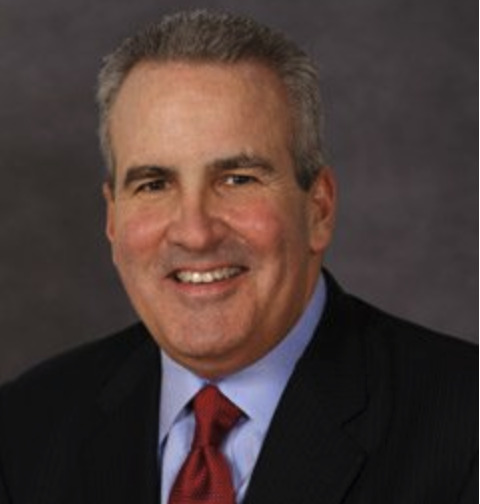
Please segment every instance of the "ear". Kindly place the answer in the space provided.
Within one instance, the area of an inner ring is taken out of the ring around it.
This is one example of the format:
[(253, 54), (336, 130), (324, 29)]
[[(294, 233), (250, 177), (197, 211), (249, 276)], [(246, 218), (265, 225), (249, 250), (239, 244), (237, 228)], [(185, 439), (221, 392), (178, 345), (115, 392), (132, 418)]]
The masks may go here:
[(102, 189), (103, 194), (106, 204), (106, 221), (105, 232), (107, 237), (111, 244), (113, 244), (115, 237), (115, 200), (112, 187), (110, 183), (104, 182)]
[(309, 218), (310, 248), (312, 252), (318, 254), (324, 252), (331, 240), (333, 232), (335, 220), (336, 200), (336, 186), (334, 177), (331, 168), (324, 166), (321, 170), (309, 190)]

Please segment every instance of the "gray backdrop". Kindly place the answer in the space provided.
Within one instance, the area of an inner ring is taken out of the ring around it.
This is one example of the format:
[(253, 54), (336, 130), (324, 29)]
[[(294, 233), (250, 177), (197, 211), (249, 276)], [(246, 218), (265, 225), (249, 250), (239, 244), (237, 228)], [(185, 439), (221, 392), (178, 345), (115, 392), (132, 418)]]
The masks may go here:
[(99, 192), (102, 170), (95, 134), (94, 84), (101, 57), (132, 29), (166, 11), (193, 6), (217, 7), (247, 13), (286, 31), (316, 57), (320, 64), (327, 115), (327, 137), (340, 188), (340, 208), (335, 243), (326, 261), (345, 288), (391, 312), (431, 327), (474, 342), (477, 334), (477, 109), (477, 0), (245, 0), (241, 1), (127, 0), (0, 0), (0, 89), (1, 257), (0, 280), (1, 303), (0, 382), (46, 357), (124, 326), (134, 318), (110, 263), (108, 247), (103, 236), (103, 203)]

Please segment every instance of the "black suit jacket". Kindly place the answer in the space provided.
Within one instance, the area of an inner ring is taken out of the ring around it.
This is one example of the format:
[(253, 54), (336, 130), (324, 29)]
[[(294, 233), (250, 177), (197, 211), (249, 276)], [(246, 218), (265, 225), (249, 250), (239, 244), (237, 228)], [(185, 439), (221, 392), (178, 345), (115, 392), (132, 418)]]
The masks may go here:
[[(444, 504), (477, 502), (476, 466), (477, 438), (477, 366), (476, 347), (443, 337), (389, 316), (342, 292), (329, 278), (327, 306), (316, 335), (299, 362), (279, 404), (254, 471), (244, 504), (373, 504)], [(139, 324), (119, 334), (77, 350), (38, 367), (0, 390), (0, 504), (159, 504), (159, 473), (156, 462), (160, 375), (159, 351), (143, 326)]]

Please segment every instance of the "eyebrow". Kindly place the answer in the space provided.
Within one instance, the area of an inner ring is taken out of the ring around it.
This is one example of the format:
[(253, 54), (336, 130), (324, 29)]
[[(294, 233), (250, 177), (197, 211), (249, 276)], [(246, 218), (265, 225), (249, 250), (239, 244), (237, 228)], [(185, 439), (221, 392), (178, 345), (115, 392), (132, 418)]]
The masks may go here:
[[(267, 174), (273, 173), (275, 170), (273, 164), (263, 157), (255, 155), (251, 155), (244, 153), (228, 157), (217, 159), (207, 165), (208, 168), (214, 171), (225, 171), (237, 169), (259, 168)], [(153, 165), (140, 165), (128, 168), (123, 181), (122, 188), (126, 189), (135, 182), (142, 180), (158, 178), (169, 179), (175, 174), (176, 168)]]
[(170, 178), (174, 171), (172, 168), (165, 167), (152, 165), (142, 165), (130, 167), (127, 171), (123, 183), (123, 188), (126, 189), (133, 183), (140, 180), (150, 179), (157, 178)]
[(240, 153), (240, 154), (229, 157), (217, 159), (208, 165), (214, 169), (214, 170), (225, 171), (242, 168), (260, 168), (267, 173), (271, 173), (275, 171), (273, 164), (263, 157), (255, 155), (251, 155), (244, 153)]

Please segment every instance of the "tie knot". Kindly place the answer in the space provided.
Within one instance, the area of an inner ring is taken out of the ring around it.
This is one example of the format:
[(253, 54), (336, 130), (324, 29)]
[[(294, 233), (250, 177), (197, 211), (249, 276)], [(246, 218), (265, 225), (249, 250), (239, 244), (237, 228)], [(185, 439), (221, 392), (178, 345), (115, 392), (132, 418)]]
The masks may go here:
[(226, 435), (239, 419), (242, 413), (240, 409), (227, 398), (213, 385), (207, 385), (197, 394), (193, 400), (193, 406), (196, 422), (196, 427), (193, 446), (197, 447), (209, 445), (218, 447)]

